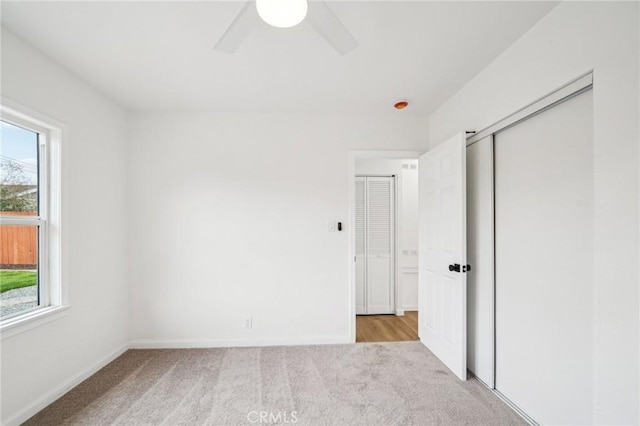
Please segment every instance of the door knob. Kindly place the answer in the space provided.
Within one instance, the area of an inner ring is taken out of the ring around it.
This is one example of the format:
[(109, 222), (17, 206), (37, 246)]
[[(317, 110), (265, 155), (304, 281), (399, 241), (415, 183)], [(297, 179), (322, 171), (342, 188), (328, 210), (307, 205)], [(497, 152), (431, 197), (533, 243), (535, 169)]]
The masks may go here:
[(449, 271), (454, 272), (452, 271), (459, 272), (460, 272), (460, 264), (452, 264), (454, 265), (449, 265)]

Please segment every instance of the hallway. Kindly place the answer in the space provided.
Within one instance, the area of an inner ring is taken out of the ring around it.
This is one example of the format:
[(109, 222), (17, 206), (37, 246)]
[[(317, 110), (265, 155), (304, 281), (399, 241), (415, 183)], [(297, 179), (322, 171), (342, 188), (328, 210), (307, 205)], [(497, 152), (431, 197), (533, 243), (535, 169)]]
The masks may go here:
[(405, 341), (413, 341), (418, 340), (418, 311), (408, 311), (404, 316), (388, 315), (360, 315), (356, 316), (356, 342), (382, 342)]

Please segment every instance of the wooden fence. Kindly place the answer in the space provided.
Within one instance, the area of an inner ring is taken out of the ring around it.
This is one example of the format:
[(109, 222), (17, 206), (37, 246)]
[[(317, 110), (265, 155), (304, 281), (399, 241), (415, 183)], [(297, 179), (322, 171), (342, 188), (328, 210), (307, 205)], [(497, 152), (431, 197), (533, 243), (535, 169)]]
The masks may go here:
[[(6, 226), (0, 226), (0, 267), (7, 269), (31, 269), (36, 267), (38, 258), (37, 253), (38, 243), (36, 226)], [(2, 215), (35, 215), (35, 213), (17, 212), (1, 212)]]

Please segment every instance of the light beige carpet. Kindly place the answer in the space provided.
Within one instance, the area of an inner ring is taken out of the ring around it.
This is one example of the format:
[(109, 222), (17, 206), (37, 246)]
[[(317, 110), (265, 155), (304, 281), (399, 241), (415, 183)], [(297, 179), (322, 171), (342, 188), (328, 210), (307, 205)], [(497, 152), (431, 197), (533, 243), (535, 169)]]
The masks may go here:
[(248, 425), (281, 424), (318, 425), (504, 425), (525, 423), (477, 380), (460, 381), (419, 342), (365, 343), (345, 345), (212, 349), (130, 350), (29, 420), (27, 425), (59, 425), (63, 424), (104, 425)]

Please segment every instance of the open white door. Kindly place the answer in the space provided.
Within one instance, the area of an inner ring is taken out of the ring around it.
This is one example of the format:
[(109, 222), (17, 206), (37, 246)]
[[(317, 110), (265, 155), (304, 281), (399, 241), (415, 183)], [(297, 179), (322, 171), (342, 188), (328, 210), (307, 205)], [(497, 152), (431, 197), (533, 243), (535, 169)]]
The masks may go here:
[(421, 341), (450, 369), (462, 380), (466, 380), (467, 373), (466, 356), (466, 195), (466, 142), (465, 133), (459, 133), (421, 156), (419, 162), (419, 334)]

